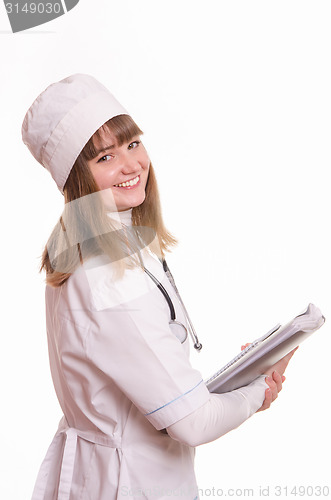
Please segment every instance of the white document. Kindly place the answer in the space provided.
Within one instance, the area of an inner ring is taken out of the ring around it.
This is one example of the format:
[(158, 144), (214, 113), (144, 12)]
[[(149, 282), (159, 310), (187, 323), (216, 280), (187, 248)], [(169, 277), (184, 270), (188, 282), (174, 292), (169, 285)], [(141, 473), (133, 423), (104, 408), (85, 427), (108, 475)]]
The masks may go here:
[(255, 341), (242, 351), (221, 369), (211, 377), (204, 382), (211, 393), (221, 393), (228, 392), (248, 384), (264, 373), (274, 364), (296, 347), (304, 340), (324, 324), (325, 319), (320, 310), (314, 304), (309, 304), (306, 310), (284, 326), (277, 325), (263, 336)]

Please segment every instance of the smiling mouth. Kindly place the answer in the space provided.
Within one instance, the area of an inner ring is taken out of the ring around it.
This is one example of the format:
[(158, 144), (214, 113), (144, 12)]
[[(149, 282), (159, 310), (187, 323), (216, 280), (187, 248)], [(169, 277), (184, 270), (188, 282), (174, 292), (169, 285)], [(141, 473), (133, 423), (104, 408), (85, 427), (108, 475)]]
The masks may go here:
[(129, 181), (122, 183), (114, 185), (114, 187), (132, 187), (136, 185), (139, 181), (140, 180), (140, 176), (138, 174), (138, 176), (134, 178)]

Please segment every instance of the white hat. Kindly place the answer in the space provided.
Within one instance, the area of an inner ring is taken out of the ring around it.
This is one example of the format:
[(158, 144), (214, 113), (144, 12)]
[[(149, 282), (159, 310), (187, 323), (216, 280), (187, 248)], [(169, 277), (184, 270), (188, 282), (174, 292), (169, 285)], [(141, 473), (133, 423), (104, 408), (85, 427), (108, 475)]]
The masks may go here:
[(22, 127), (22, 139), (38, 162), (42, 164), (51, 174), (59, 189), (63, 194), (63, 188), (76, 159), (85, 145), (93, 134), (107, 121), (116, 116), (128, 113), (109, 91), (93, 77), (83, 74), (75, 74), (49, 86), (37, 98), (26, 113)]

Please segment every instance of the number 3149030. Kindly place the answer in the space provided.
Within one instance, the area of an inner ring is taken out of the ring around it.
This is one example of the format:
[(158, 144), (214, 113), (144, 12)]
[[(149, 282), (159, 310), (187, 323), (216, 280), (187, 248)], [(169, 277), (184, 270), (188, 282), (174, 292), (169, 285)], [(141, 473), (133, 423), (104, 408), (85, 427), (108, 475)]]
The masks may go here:
[(8, 14), (14, 13), (39, 14), (48, 13), (52, 13), (59, 14), (61, 11), (61, 4), (57, 3), (51, 4), (53, 3), (25, 3), (23, 6), (18, 3), (6, 3), (5, 6)]
[(328, 486), (295, 486), (291, 487), (283, 486), (275, 486), (275, 496), (287, 496), (310, 497), (314, 496), (315, 497), (320, 497), (318, 496), (324, 497), (329, 496), (330, 490)]

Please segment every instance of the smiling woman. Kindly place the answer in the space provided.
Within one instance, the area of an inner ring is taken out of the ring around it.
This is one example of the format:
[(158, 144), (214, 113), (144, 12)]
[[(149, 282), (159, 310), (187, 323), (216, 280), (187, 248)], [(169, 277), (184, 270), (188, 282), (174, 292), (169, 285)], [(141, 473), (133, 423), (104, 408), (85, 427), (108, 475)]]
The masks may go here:
[[(122, 275), (126, 267), (139, 264), (135, 255), (140, 247), (148, 244), (160, 259), (170, 247), (176, 244), (176, 240), (167, 230), (162, 219), (159, 195), (155, 173), (145, 148), (139, 138), (143, 133), (130, 116), (123, 114), (114, 117), (101, 126), (88, 141), (77, 158), (69, 174), (63, 189), (65, 208), (47, 243), (42, 256), (41, 270), (46, 270), (46, 284), (53, 286), (61, 286), (80, 265), (86, 260), (101, 253), (106, 254), (116, 266), (117, 277)], [(140, 241), (137, 247), (137, 240), (117, 231), (114, 239), (114, 220), (108, 217), (109, 213), (121, 212), (132, 208), (132, 225), (139, 231)], [(64, 230), (74, 232), (77, 245), (68, 247), (67, 240), (62, 237)], [(123, 254), (123, 245), (124, 241), (130, 246), (129, 255)], [(87, 227), (94, 238), (86, 238)], [(101, 198), (90, 195), (100, 192)], [(51, 255), (57, 258), (50, 259)]]
[(180, 339), (174, 323), (190, 331), (190, 321), (163, 256), (177, 240), (164, 227), (154, 169), (140, 138), (142, 132), (121, 105), (99, 82), (87, 75), (74, 75), (47, 88), (35, 101), (27, 113), (23, 125), (23, 139), (36, 159), (49, 170), (64, 197), (64, 210), (48, 241), (42, 257), (41, 269), (46, 270), (46, 322), (51, 372), (63, 417), (38, 475), (32, 500), (114, 500), (129, 496), (154, 500), (181, 496), (181, 500), (197, 500), (198, 492), (193, 463), (194, 447), (215, 439), (238, 426), (259, 409), (268, 408), (282, 387), (281, 373), (275, 372), (269, 380), (263, 375), (247, 386), (225, 394), (210, 394), (199, 371), (190, 366), (187, 335)]

